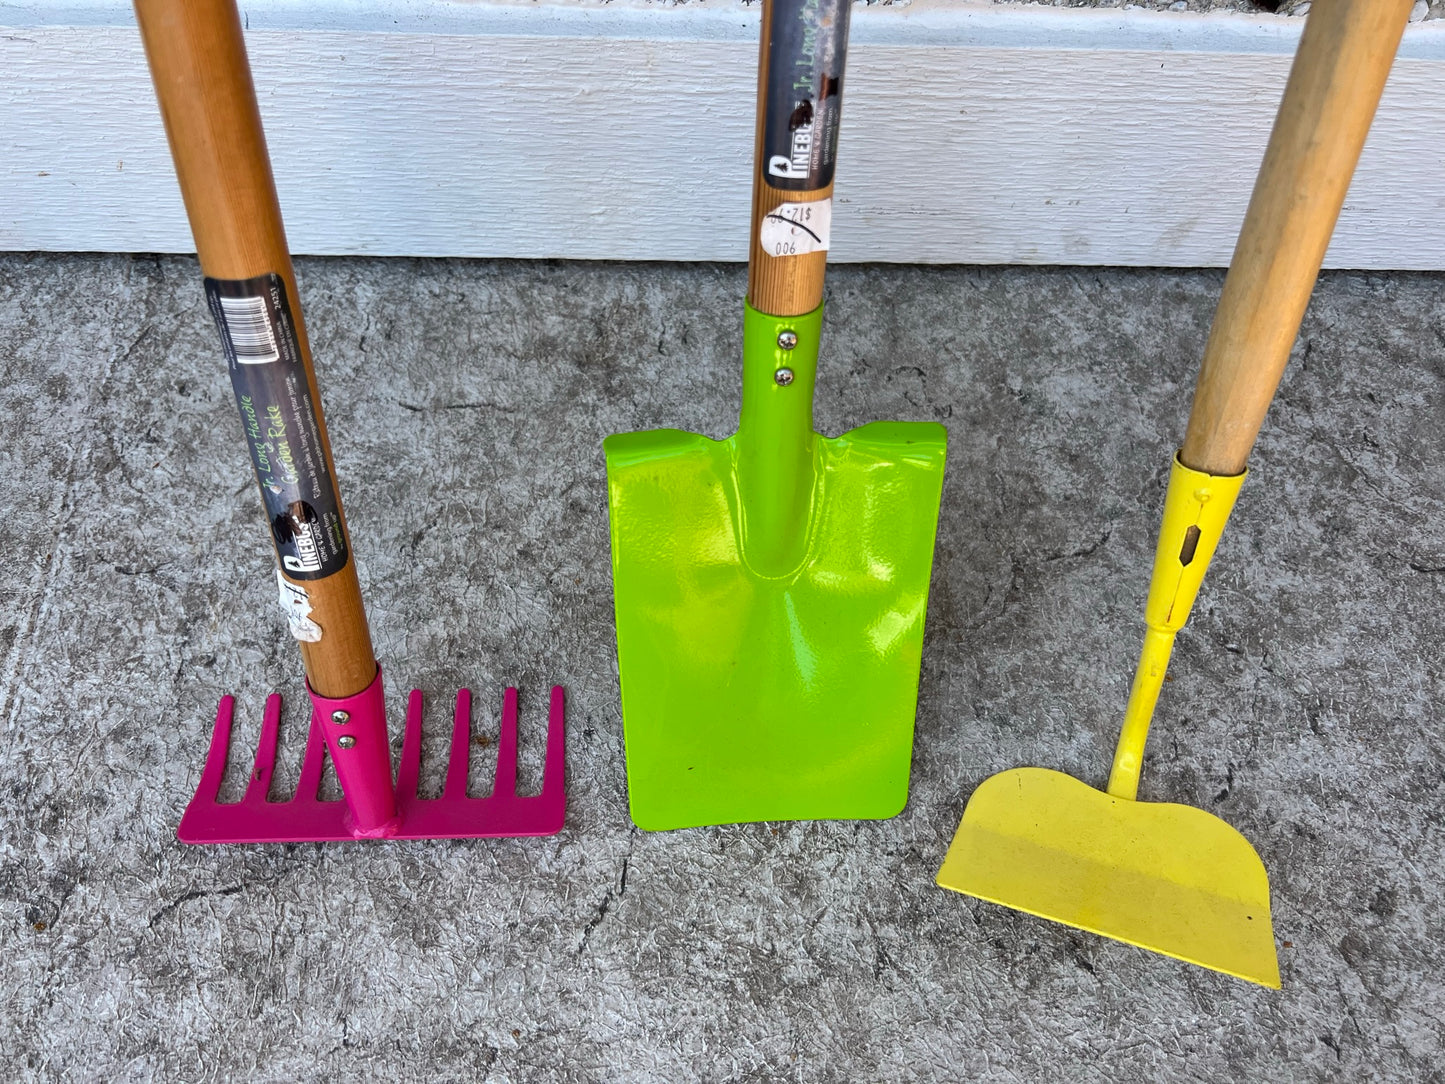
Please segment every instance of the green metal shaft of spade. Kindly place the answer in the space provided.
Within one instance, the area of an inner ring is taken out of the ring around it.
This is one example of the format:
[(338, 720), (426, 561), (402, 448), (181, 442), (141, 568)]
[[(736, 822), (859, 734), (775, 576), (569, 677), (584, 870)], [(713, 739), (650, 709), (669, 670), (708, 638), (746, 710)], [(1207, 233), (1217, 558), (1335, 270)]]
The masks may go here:
[(823, 307), (798, 317), (774, 317), (756, 311), (749, 305), (745, 310), (742, 404), (736, 440), (737, 467), (744, 561), (754, 573), (767, 577), (785, 576), (797, 569), (806, 557), (816, 478), (816, 445), (812, 409)]

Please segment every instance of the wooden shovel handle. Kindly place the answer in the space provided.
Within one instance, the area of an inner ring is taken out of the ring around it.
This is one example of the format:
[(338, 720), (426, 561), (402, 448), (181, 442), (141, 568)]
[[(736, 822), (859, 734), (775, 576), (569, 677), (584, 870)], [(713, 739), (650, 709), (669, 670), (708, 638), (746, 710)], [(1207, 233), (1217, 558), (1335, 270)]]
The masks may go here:
[(1219, 475), (1242, 473), (1287, 361), (1412, 6), (1411, 0), (1315, 0), (1307, 20), (1222, 292), (1204, 355), (1181, 458), (1191, 469)]
[[(262, 128), (235, 0), (135, 0), (135, 9), (203, 275), (218, 279), (246, 279), (273, 273), (282, 277), (289, 295), (299, 347), (317, 417), (327, 469), (340, 504), (331, 451)], [(312, 606), (311, 618), (323, 631), (319, 642), (299, 644), (311, 689), (323, 696), (337, 698), (358, 694), (371, 684), (377, 670), (353, 559), (333, 575), (303, 582)]]
[(767, 181), (765, 139), (770, 67), (770, 45), (774, 28), (774, 18), (780, 5), (797, 6), (797, 0), (762, 0), (749, 267), (748, 301), (755, 310), (774, 316), (794, 316), (811, 312), (822, 303), (827, 253), (823, 251), (780, 257), (767, 253), (760, 242), (764, 218), (784, 202), (803, 203), (831, 199), (833, 188), (831, 179), (825, 186), (804, 190), (785, 190), (772, 185)]

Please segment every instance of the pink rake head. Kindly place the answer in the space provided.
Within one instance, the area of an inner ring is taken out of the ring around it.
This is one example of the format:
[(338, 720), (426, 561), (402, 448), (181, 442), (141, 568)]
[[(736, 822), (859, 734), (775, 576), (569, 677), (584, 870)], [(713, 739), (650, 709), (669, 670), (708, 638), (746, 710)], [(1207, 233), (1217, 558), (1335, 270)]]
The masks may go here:
[[(380, 673), (365, 692), (345, 699), (323, 698), (312, 692), (313, 714), (299, 782), (293, 799), (268, 801), (278, 739), (281, 696), (268, 696), (254, 766), (245, 795), (238, 803), (217, 801), (229, 751), (234, 698), (222, 698), (201, 780), (176, 832), (184, 844), (545, 836), (559, 833), (565, 818), (564, 761), (564, 691), (559, 685), (551, 689), (548, 734), (541, 794), (527, 798), (516, 795), (517, 689), (505, 691), (495, 781), (489, 797), (467, 797), (471, 695), (465, 688), (457, 694), (451, 752), (442, 796), (431, 800), (419, 797), (422, 693), (415, 689), (410, 694), (398, 778), (393, 786)], [(319, 796), (324, 752), (330, 755), (344, 795), (341, 801), (322, 801)]]

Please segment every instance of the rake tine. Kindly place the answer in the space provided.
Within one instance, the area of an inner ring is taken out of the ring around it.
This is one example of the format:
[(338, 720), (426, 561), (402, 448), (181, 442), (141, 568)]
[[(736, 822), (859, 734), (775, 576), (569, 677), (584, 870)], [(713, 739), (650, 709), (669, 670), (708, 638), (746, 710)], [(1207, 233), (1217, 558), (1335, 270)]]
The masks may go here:
[(295, 794), (295, 801), (314, 802), (318, 800), (324, 764), (325, 743), (322, 718), (313, 710), (311, 714), (310, 727), (299, 780)]
[(250, 780), (243, 799), (247, 803), (264, 803), (267, 799), (277, 751), (281, 705), (281, 696), (274, 693), (268, 696), (265, 707), (262, 727)]
[(469, 748), (471, 724), (471, 695), (469, 689), (460, 689), (457, 694), (454, 717), (454, 726), (447, 773), (443, 794), (444, 799), (464, 798), (466, 794), (469, 760)]
[(508, 687), (505, 691), (501, 724), (498, 742), (498, 755), (492, 795), (514, 795), (517, 770), (517, 738), (518, 694), (516, 687)]
[(216, 721), (202, 774), (195, 793), (195, 801), (213, 802), (217, 800), (224, 777), (228, 756), (232, 728), (234, 697), (225, 694), (219, 702)]
[(399, 801), (411, 801), (417, 797), (418, 791), (421, 750), (421, 726), (423, 695), (420, 689), (413, 689), (409, 696), (403, 740), (403, 746), (396, 784), (396, 793)]
[(551, 688), (547, 741), (544, 764), (542, 794), (550, 796), (554, 792), (560, 792), (565, 785), (564, 773), (565, 767), (565, 694), (562, 686), (556, 684)]

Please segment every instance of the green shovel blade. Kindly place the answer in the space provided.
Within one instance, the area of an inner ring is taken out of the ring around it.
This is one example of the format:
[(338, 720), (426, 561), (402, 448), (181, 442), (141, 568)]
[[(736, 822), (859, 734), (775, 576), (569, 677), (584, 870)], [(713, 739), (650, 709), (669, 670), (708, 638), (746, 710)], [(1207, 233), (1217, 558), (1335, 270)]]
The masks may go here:
[[(738, 433), (722, 442), (672, 429), (620, 434), (606, 440), (618, 655), (632, 818), (646, 830), (765, 820), (891, 817), (906, 803), (925, 612), (946, 451), (946, 430), (936, 423), (878, 422), (829, 439), (812, 433), (811, 406), (821, 309), (800, 318), (776, 318), (746, 310), (743, 409)], [(791, 351), (777, 346), (784, 330), (799, 339)], [(785, 367), (793, 379), (774, 378)]]

